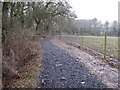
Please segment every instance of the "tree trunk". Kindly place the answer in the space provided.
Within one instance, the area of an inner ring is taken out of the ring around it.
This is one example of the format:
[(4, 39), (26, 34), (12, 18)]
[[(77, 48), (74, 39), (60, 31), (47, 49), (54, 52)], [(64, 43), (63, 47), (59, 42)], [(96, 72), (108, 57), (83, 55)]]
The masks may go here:
[(13, 28), (13, 15), (14, 11), (15, 3), (11, 3), (11, 7), (10, 14), (10, 27)]
[(3, 6), (2, 17), (2, 23), (3, 21), (2, 28), (2, 43), (5, 43), (5, 37), (7, 33), (8, 25), (7, 19), (8, 17), (8, 4), (10, 3), (6, 2), (3, 2)]
[(21, 13), (21, 24), (23, 30), (24, 27), (24, 2), (22, 2)]
[(36, 32), (38, 30), (39, 24), (37, 24), (36, 28)]

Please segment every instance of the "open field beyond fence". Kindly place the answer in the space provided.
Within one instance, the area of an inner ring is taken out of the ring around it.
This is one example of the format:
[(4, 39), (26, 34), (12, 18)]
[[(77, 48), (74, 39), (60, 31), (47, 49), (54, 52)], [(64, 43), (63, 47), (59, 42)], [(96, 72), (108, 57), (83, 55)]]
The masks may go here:
[[(79, 36), (70, 35), (66, 36), (62, 36), (62, 39), (66, 40), (66, 41), (79, 44), (80, 46), (84, 46), (97, 51), (101, 53), (104, 53), (104, 43), (105, 39), (104, 41), (104, 36)], [(118, 50), (119, 52), (118, 47), (118, 37), (113, 37), (107, 36), (107, 55), (118, 59)]]

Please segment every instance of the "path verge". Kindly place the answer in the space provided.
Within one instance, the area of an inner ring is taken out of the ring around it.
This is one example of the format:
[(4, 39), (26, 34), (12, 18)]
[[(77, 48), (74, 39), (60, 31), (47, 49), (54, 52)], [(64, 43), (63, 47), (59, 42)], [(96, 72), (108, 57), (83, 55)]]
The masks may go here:
[(100, 60), (100, 59), (89, 54), (77, 48), (67, 44), (61, 40), (57, 38), (54, 39), (50, 41), (55, 45), (59, 47), (63, 50), (65, 51), (70, 55), (78, 59), (76, 60), (80, 62), (89, 70), (90, 73), (96, 76), (103, 81), (101, 82), (103, 83), (109, 88), (118, 88), (118, 69), (116, 68), (114, 68), (107, 64), (102, 60)]

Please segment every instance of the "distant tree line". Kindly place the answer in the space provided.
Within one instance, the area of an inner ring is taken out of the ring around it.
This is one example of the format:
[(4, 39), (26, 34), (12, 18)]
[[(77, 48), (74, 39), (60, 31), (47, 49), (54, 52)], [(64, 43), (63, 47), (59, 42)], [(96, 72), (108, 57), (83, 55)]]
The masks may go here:
[(75, 20), (74, 25), (75, 25), (75, 29), (77, 32), (76, 33), (80, 35), (82, 34), (87, 35), (100, 36), (104, 35), (105, 31), (107, 34), (107, 35), (112, 36), (118, 36), (118, 26), (119, 26), (117, 21), (114, 21), (111, 23), (107, 21), (106, 21), (103, 25), (101, 21), (99, 21), (95, 18), (91, 20)]

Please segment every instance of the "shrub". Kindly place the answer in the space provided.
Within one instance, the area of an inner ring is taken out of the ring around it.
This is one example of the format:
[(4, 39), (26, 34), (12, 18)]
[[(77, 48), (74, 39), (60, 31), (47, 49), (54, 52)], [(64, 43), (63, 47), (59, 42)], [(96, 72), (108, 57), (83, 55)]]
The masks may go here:
[(30, 61), (36, 54), (37, 56), (37, 48), (34, 46), (33, 41), (34, 32), (30, 32), (32, 31), (30, 30), (24, 29), (26, 30), (22, 30), (16, 31), (15, 30), (11, 31), (8, 32), (6, 38), (5, 37), (6, 41), (7, 42), (3, 43), (3, 84), (5, 87), (5, 85), (10, 83), (5, 81), (9, 81), (13, 78), (20, 78), (19, 69), (21, 69), (25, 64), (26, 63)]

